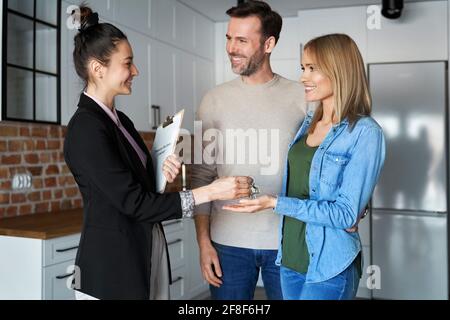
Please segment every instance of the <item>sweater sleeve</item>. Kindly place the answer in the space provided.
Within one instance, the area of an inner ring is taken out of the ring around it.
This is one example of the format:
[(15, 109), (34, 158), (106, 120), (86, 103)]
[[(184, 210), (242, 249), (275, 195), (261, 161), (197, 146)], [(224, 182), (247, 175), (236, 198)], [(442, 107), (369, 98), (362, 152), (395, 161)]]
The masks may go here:
[[(192, 167), (192, 188), (202, 187), (211, 183), (218, 177), (216, 162), (216, 159), (204, 159), (203, 154), (204, 148), (212, 142), (203, 142), (202, 151), (200, 154), (201, 159), (195, 159), (195, 163)], [(201, 104), (197, 113), (196, 119), (202, 123), (202, 138), (206, 130), (214, 129), (207, 116), (208, 110), (214, 106), (214, 100), (211, 94), (207, 93), (202, 100)], [(196, 214), (210, 215), (211, 211), (211, 203), (208, 202), (195, 207), (194, 212)]]

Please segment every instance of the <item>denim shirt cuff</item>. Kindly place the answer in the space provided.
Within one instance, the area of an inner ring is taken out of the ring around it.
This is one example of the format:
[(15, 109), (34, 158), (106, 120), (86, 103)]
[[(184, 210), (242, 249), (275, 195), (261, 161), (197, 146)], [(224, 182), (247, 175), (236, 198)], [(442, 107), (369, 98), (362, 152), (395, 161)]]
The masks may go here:
[(276, 207), (274, 209), (275, 213), (276, 213), (280, 215), (289, 215), (289, 213), (293, 210), (288, 210), (290, 209), (289, 202), (289, 198), (281, 196), (278, 196), (277, 199)]

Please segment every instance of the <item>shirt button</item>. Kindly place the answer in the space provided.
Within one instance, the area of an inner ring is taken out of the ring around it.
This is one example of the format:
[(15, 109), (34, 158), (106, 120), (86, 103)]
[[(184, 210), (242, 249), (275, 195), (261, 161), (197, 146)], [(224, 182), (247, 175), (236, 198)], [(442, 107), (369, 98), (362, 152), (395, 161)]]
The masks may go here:
[(312, 189), (312, 192), (315, 192), (315, 189)]

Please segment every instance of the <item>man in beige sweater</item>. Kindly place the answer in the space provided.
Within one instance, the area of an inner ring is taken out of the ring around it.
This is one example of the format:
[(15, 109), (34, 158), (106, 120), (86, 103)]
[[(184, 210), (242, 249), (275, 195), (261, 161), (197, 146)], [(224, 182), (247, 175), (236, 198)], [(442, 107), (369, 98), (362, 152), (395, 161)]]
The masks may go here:
[[(227, 14), (231, 17), (226, 35), (227, 41), (227, 50), (233, 72), (241, 76), (236, 79), (218, 86), (206, 94), (199, 108), (197, 117), (202, 123), (204, 150), (201, 163), (194, 165), (192, 183), (196, 187), (208, 184), (218, 177), (224, 176), (247, 175), (252, 176), (261, 193), (277, 195), (281, 190), (282, 176), (288, 147), (305, 115), (306, 109), (303, 96), (304, 90), (300, 84), (273, 73), (270, 64), (270, 55), (278, 40), (282, 24), (282, 18), (263, 1), (249, 1), (227, 10)], [(279, 218), (271, 211), (255, 214), (232, 213), (222, 210), (223, 201), (196, 207), (195, 221), (200, 252), (201, 267), (204, 278), (209, 282), (213, 299), (236, 299), (249, 300), (253, 298), (260, 270), (268, 299), (282, 299), (279, 274), (279, 267), (275, 265), (278, 241)], [(196, 154), (196, 163), (200, 162)]]

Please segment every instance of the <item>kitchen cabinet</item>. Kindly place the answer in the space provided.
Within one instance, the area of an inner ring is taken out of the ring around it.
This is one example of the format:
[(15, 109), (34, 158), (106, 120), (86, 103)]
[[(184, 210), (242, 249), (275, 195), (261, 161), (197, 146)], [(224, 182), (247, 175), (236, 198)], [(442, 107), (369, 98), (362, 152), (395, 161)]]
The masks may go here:
[(176, 2), (174, 18), (175, 22), (175, 37), (176, 45), (182, 49), (191, 52), (195, 52), (196, 49), (195, 44), (196, 37), (194, 33), (194, 29), (196, 25), (196, 18), (197, 14), (180, 2)]
[(150, 36), (152, 27), (151, 10), (151, 4), (156, 0), (113, 0), (114, 14), (115, 21), (121, 26), (125, 26), (144, 34)]
[(176, 23), (175, 19), (176, 5), (177, 0), (151, 0), (151, 33), (152, 37), (170, 44), (176, 44)]
[[(98, 12), (100, 17), (100, 19), (105, 20), (111, 22), (115, 21), (115, 13), (116, 1), (114, 0), (89, 0), (88, 5), (93, 11), (94, 12)], [(77, 4), (79, 3), (74, 2)]]
[[(214, 57), (214, 23), (210, 20), (203, 16), (197, 13), (193, 12), (195, 19), (195, 34), (194, 32), (195, 40), (195, 53), (200, 56), (206, 59), (213, 61)], [(225, 33), (222, 38), (225, 39)]]
[(192, 135), (194, 132), (194, 119), (196, 106), (195, 103), (195, 65), (195, 56), (180, 50), (176, 50), (175, 73), (175, 107), (176, 111), (183, 109), (185, 110), (182, 127), (188, 130)]
[(132, 95), (120, 95), (116, 97), (115, 101), (117, 109), (121, 110), (133, 121), (135, 126), (138, 131), (143, 131), (147, 132), (151, 130), (152, 117), (151, 106), (152, 102), (151, 95), (151, 52), (152, 42), (150, 38), (144, 35), (126, 27), (121, 27), (127, 36), (133, 51), (134, 62), (140, 74), (133, 79)]
[(186, 300), (195, 298), (195, 297), (208, 291), (208, 285), (203, 279), (201, 272), (199, 261), (199, 256), (194, 223), (193, 219), (180, 219), (169, 221), (163, 223), (165, 233), (171, 262), (172, 280), (172, 284), (170, 287), (170, 296), (172, 300)]
[(67, 285), (71, 283), (73, 276), (71, 275), (79, 242), (80, 233), (47, 240), (17, 237), (0, 236), (0, 284), (0, 300), (72, 300), (75, 298), (73, 290)]
[(176, 49), (168, 45), (157, 41), (153, 41), (151, 48), (151, 88), (152, 104), (160, 107), (160, 117), (153, 119), (153, 123), (157, 126), (161, 123), (164, 122), (167, 116), (171, 116), (175, 113), (176, 91), (176, 76), (175, 72), (176, 58)]
[[(0, 300), (21, 300), (25, 299), (36, 300), (59, 300), (74, 299), (74, 293), (70, 286), (72, 282), (76, 254), (78, 249), (83, 214), (80, 208), (66, 212), (52, 213), (44, 213), (37, 216), (22, 216), (0, 220)], [(207, 293), (208, 288), (201, 275), (194, 222), (192, 219), (179, 219), (162, 222), (168, 246), (168, 253), (170, 258), (173, 283), (170, 287), (171, 299), (192, 299), (201, 294)]]
[(205, 59), (199, 58), (197, 57), (195, 61), (195, 105), (196, 107), (194, 111), (195, 113), (198, 107), (199, 107), (204, 95), (210, 90), (214, 87), (214, 68), (213, 63)]

